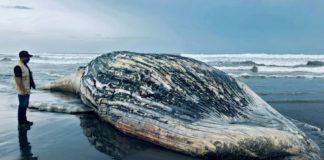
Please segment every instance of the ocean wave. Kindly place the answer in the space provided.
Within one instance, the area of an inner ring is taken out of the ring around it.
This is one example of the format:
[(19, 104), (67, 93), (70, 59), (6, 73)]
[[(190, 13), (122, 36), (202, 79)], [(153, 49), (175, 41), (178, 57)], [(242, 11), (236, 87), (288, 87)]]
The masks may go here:
[(322, 61), (308, 61), (306, 65), (309, 66), (324, 66), (324, 62)]
[(317, 99), (311, 100), (307, 99), (307, 100), (294, 99), (292, 100), (276, 100), (266, 101), (269, 103), (324, 103), (324, 100)]
[(231, 63), (244, 62), (252, 62), (257, 65), (262, 66), (298, 66), (305, 65), (305, 67), (308, 63), (312, 63), (313, 61), (324, 62), (324, 55), (317, 55), (295, 54), (280, 54), (282, 55), (276, 54), (181, 54), (181, 56), (183, 56), (193, 58), (207, 63), (214, 64), (225, 62), (228, 63), (233, 62)]
[[(232, 74), (236, 77), (243, 77), (248, 78), (252, 77), (273, 78), (324, 78), (324, 55), (286, 54), (281, 55), (275, 54), (267, 54), (263, 53), (257, 54), (252, 54), (248, 53), (246, 54), (180, 54), (183, 56), (194, 58), (201, 61), (205, 62), (214, 67), (230, 74)], [(30, 64), (41, 64), (74, 65), (84, 65), (100, 54), (61, 54), (41, 53), (39, 54), (32, 54), (35, 56), (31, 59)], [(0, 61), (12, 61), (17, 59), (17, 55), (2, 55)], [(57, 77), (59, 75), (51, 75)]]
[(214, 66), (214, 68), (224, 71), (244, 71), (251, 70), (252, 68), (252, 66)]
[(265, 66), (214, 66), (215, 68), (226, 72), (239, 71), (252, 71), (260, 73), (264, 73), (268, 74), (268, 73), (287, 74), (300, 74), (302, 73), (303, 75), (307, 74), (311, 74), (315, 76), (319, 75), (324, 74), (324, 66), (320, 67), (283, 67)]
[(10, 58), (4, 57), (6, 58), (2, 58), (0, 61), (5, 62), (9, 62), (13, 60)]
[(258, 92), (258, 95), (264, 95), (262, 96), (273, 95), (281, 95), (290, 96), (305, 95), (310, 94), (306, 92), (290, 92), (276, 93), (262, 92)]
[(34, 55), (34, 58), (43, 59), (59, 59), (63, 60), (66, 59), (92, 59), (100, 55), (98, 54), (37, 54), (39, 55)]
[(322, 67), (271, 67), (259, 66), (258, 68), (259, 72), (270, 73), (299, 73), (297, 72), (310, 73), (323, 74), (324, 72), (324, 66)]
[(295, 68), (300, 67), (313, 67), (324, 66), (324, 61), (308, 61), (304, 64), (290, 65), (283, 65), (269, 64), (265, 64), (259, 63), (252, 61), (229, 61), (231, 62), (226, 61), (218, 62), (220, 61), (216, 61), (214, 62), (205, 62), (208, 64), (212, 66), (260, 66), (277, 67), (291, 67)]
[[(266, 53), (254, 54), (248, 53), (246, 54), (180, 54), (181, 56), (190, 57), (207, 63), (213, 66), (261, 66), (284, 67), (309, 67), (324, 66), (324, 55), (317, 55), (295, 54), (281, 54), (283, 55), (275, 54), (264, 54)], [(91, 53), (87, 54), (67, 54), (59, 53), (61, 54), (41, 53), (35, 53), (30, 63), (38, 63), (47, 64), (45, 63), (54, 64), (68, 64), (87, 63), (91, 60), (101, 54), (96, 53), (92, 54)], [(18, 60), (18, 56), (11, 54), (3, 55), (1, 61)]]
[(239, 66), (237, 65), (244, 66), (248, 66), (259, 65), (263, 65), (261, 64), (256, 64), (255, 62), (251, 61), (230, 61), (232, 62), (226, 61), (218, 61), (214, 62), (208, 62), (206, 63), (212, 66)]
[(50, 77), (60, 77), (58, 78), (63, 77), (66, 76), (64, 74), (54, 73), (50, 72), (46, 72), (45, 74)]
[(2, 89), (6, 89), (10, 88), (8, 85), (0, 84), (0, 91)]
[(98, 55), (82, 54), (45, 54), (41, 54), (33, 57), (33, 58), (30, 62), (30, 63), (47, 64), (82, 64), (87, 63), (97, 56)]
[[(99, 55), (99, 54), (62, 54), (40, 53), (39, 54), (35, 53), (31, 59), (30, 63), (43, 64), (82, 64), (87, 63)], [(10, 61), (8, 60), (14, 61), (19, 59), (18, 56), (11, 54), (7, 54), (9, 55), (4, 55), (0, 57), (0, 58), (3, 57), (5, 58), (0, 59), (0, 61)]]
[(66, 60), (32, 60), (28, 63), (35, 64), (85, 64), (91, 61), (90, 59), (76, 60), (64, 59)]
[(250, 73), (234, 73), (228, 72), (227, 74), (233, 77), (238, 78), (295, 78), (312, 79), (324, 79), (324, 75), (314, 75), (300, 74), (302, 75), (294, 74), (289, 75), (281, 74), (266, 74)]
[(10, 74), (0, 74), (1, 79), (2, 78), (7, 77), (13, 77), (14, 73)]

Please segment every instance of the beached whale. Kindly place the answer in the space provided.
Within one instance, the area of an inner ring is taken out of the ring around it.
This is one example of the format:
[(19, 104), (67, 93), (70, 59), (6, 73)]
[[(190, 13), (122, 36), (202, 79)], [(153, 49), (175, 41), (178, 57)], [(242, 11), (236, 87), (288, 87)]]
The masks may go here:
[(52, 83), (46, 89), (75, 93), (81, 97), (82, 102), (92, 110), (104, 121), (112, 125), (120, 131), (127, 134), (169, 149), (195, 156), (208, 158), (239, 159), (319, 159), (319, 148), (314, 142), (305, 136), (294, 124), (279, 113), (257, 95), (246, 85), (223, 72), (196, 60), (175, 55), (157, 54), (143, 54), (128, 52), (113, 52), (99, 56), (73, 74)]

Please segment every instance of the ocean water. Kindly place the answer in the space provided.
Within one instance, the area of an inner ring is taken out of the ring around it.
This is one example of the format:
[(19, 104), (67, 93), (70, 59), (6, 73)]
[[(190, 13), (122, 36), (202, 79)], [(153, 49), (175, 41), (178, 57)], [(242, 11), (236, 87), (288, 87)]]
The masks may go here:
[[(190, 57), (207, 63), (236, 77), (253, 77), (276, 78), (308, 78), (312, 79), (317, 78), (324, 78), (324, 55), (320, 55), (286, 54), (243, 54), (209, 54), (210, 55), (202, 54), (180, 54), (183, 56)], [(252, 71), (254, 66), (257, 71)]]
[[(27, 115), (36, 123), (29, 132), (17, 131), (16, 121), (17, 98), (15, 93), (13, 77), (13, 68), (19, 57), (15, 54), (9, 53), (0, 55), (0, 140), (0, 159), (19, 159), (23, 153), (19, 141), (19, 136), (28, 133), (29, 143), (33, 156), (42, 159), (161, 159), (194, 159), (194, 158), (161, 148), (124, 135), (103, 123), (92, 115), (73, 115), (57, 113), (42, 112), (30, 110)], [(179, 54), (202, 61), (233, 76), (249, 85), (252, 89), (276, 109), (291, 120), (324, 150), (324, 122), (323, 118), (324, 112), (324, 55), (285, 54), (281, 55), (265, 54)], [(75, 71), (79, 66), (83, 66), (100, 54), (61, 54), (37, 53), (31, 60), (29, 65), (33, 72), (37, 89), (51, 82)], [(51, 93), (36, 89), (31, 96), (31, 103), (50, 103), (73, 107), (82, 104), (76, 96), (57, 93)]]

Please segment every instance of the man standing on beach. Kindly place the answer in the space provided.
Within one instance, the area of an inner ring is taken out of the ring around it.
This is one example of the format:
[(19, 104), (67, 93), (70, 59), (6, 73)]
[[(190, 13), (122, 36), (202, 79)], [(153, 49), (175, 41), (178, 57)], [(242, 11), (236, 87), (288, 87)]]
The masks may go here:
[(28, 121), (26, 116), (26, 112), (29, 104), (30, 92), (31, 88), (35, 89), (35, 84), (33, 80), (32, 73), (27, 65), (27, 64), (32, 56), (26, 51), (21, 51), (19, 54), (19, 59), (17, 64), (14, 68), (15, 79), (16, 85), (16, 90), (18, 94), (19, 105), (18, 112), (18, 119), (19, 127), (28, 127), (34, 124), (33, 123), (33, 122)]

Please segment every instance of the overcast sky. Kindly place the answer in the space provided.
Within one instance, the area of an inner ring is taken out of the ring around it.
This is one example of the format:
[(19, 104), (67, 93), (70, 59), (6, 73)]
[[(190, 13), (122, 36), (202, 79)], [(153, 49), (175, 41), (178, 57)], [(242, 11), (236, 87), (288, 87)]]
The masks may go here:
[(33, 52), (52, 52), (65, 53), (78, 52), (87, 53), (91, 52), (98, 53), (116, 50), (125, 50), (141, 52), (162, 52), (173, 53), (177, 52), (196, 53), (244, 53), (248, 52), (277, 53), (324, 53), (324, 0), (318, 0), (184, 0), (62, 0), (0, 0), (0, 53), (7, 52), (16, 53), (23, 49)]

